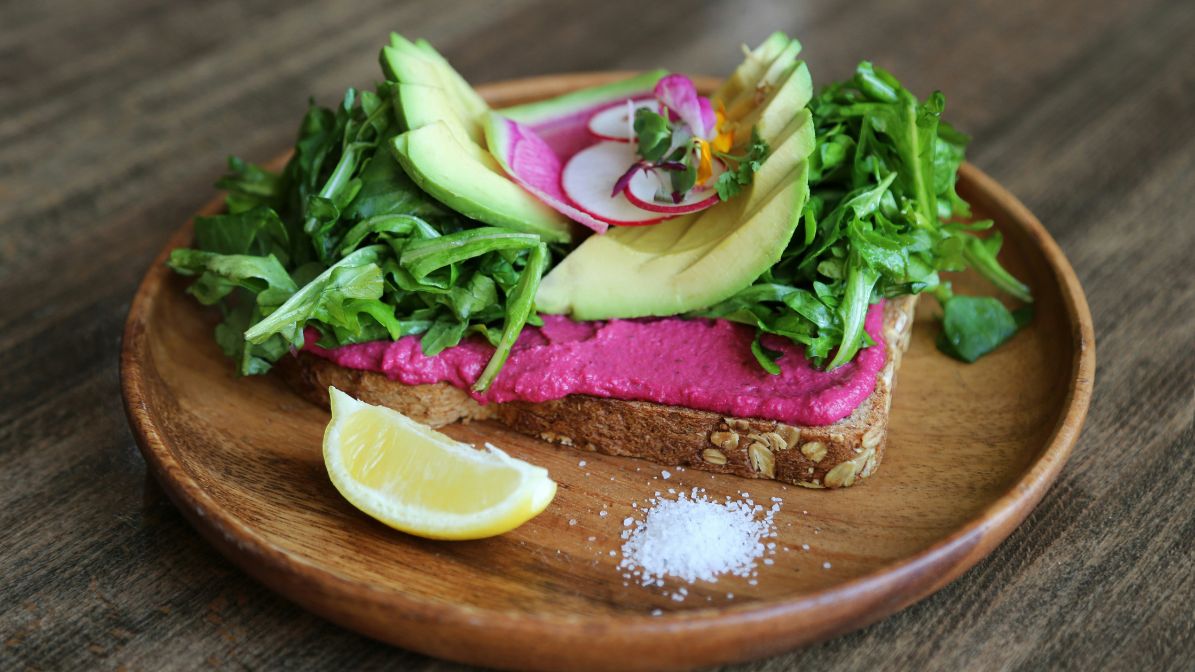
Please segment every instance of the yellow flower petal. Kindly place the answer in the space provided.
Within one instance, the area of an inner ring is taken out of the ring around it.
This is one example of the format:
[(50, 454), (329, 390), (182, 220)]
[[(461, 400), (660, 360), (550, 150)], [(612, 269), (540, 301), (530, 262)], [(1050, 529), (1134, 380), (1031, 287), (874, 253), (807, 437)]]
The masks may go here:
[(700, 184), (708, 180), (712, 175), (712, 158), (710, 148), (710, 143), (703, 140), (698, 140), (699, 159), (699, 163), (696, 180)]
[(728, 153), (730, 150), (732, 145), (734, 133), (732, 132), (720, 132), (713, 141), (713, 149), (720, 153)]

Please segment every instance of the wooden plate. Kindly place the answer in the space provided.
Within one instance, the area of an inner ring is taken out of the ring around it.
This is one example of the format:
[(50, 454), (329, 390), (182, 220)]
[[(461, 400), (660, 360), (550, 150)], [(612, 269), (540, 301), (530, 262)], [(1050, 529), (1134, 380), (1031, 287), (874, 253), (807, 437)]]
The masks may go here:
[[(162, 265), (169, 250), (190, 242), (190, 226), (181, 228), (149, 270), (132, 304), (123, 341), (122, 382), (128, 416), (147, 463), (173, 501), (199, 531), (241, 568), (286, 597), (336, 623), (388, 642), (443, 658), (507, 668), (663, 669), (710, 665), (766, 656), (866, 625), (933, 593), (984, 557), (1024, 519), (1054, 480), (1075, 443), (1091, 397), (1095, 357), (1091, 318), (1080, 284), (1055, 242), (1023, 204), (969, 164), (961, 173), (960, 192), (1005, 234), (1004, 263), (1032, 286), (1038, 303), (1036, 321), (1008, 345), (973, 366), (957, 363), (934, 350), (933, 301), (923, 301), (894, 399), (889, 449), (877, 475), (856, 488), (818, 491), (676, 469), (670, 481), (662, 480), (660, 467), (640, 460), (583, 454), (514, 434), (488, 422), (449, 428), (448, 433), (468, 442), (491, 441), (519, 457), (547, 467), (560, 485), (558, 497), (545, 513), (509, 535), (476, 542), (432, 542), (399, 534), (357, 512), (338, 495), (326, 476), (319, 447), (328, 412), (303, 401), (273, 376), (238, 379), (212, 340), (213, 315), (184, 293), (185, 283)], [(755, 585), (740, 577), (690, 586), (683, 602), (670, 599), (673, 590), (625, 584), (613, 555), (631, 505), (661, 491), (697, 486), (716, 496), (748, 492), (758, 503), (783, 498), (774, 565), (761, 565)], [(511, 104), (613, 79), (621, 72), (526, 79), (484, 87), (483, 92), (496, 105)], [(992, 293), (978, 278), (965, 274), (953, 279), (962, 292)], [(200, 213), (219, 211), (218, 199)]]

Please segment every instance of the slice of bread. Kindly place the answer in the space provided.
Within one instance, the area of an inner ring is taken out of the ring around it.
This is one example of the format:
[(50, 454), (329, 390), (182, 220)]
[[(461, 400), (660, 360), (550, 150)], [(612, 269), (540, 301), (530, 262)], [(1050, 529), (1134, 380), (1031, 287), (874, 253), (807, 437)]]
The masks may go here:
[(883, 331), (888, 356), (872, 394), (848, 417), (826, 426), (793, 426), (769, 420), (728, 417), (716, 413), (653, 403), (575, 395), (544, 403), (515, 402), (482, 406), (461, 390), (446, 383), (408, 387), (379, 373), (345, 368), (305, 352), (285, 360), (276, 367), (286, 381), (309, 400), (327, 407), (329, 385), (369, 403), (389, 406), (418, 421), (437, 427), (457, 421), (492, 419), (522, 433), (567, 446), (605, 454), (638, 457), (662, 464), (755, 478), (767, 478), (811, 488), (845, 488), (873, 474), (884, 452), (896, 371), (908, 345), (917, 296), (904, 296), (886, 302)]

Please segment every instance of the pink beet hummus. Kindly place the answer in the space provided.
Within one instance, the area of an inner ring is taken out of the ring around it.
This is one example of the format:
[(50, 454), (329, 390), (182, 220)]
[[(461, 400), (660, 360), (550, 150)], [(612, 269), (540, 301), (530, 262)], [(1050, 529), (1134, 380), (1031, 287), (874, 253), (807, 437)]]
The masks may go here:
[[(544, 402), (578, 394), (687, 407), (738, 417), (754, 417), (801, 425), (826, 425), (848, 416), (871, 393), (886, 358), (882, 335), (883, 303), (871, 306), (865, 328), (877, 345), (861, 350), (853, 361), (829, 372), (815, 369), (805, 358), (801, 348), (782, 338), (764, 337), (764, 346), (785, 353), (779, 360), (781, 375), (770, 375), (762, 370), (749, 350), (755, 330), (748, 326), (721, 320), (667, 318), (597, 322), (576, 322), (561, 316), (543, 315), (543, 328), (525, 327), (502, 371), (486, 393), (469, 392), (480, 403), (519, 401)], [(432, 357), (423, 356), (418, 337), (405, 337), (396, 342), (380, 341), (323, 349), (314, 344), (318, 334), (309, 333), (305, 350), (344, 367), (380, 372), (406, 385), (448, 383), (467, 391), (483, 370), (494, 349), (481, 339), (467, 340)]]

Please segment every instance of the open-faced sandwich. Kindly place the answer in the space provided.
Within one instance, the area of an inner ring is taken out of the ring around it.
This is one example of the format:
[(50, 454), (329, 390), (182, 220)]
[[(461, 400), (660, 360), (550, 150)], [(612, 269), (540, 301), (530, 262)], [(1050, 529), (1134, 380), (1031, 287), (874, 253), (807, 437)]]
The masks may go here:
[(431, 45), (394, 35), (380, 56), (385, 79), (373, 92), (350, 90), (336, 109), (309, 108), (286, 169), (277, 174), (235, 159), (219, 186), (227, 191), (228, 214), (196, 219), (194, 248), (173, 251), (170, 267), (195, 279), (188, 291), (224, 312), (215, 339), (245, 375), (277, 367), (300, 392), (326, 404), (329, 385), (433, 425), (489, 417), (516, 430), (575, 448), (819, 488), (847, 487), (872, 474), (882, 458), (896, 373), (909, 338), (917, 296), (928, 291), (942, 304), (941, 350), (970, 361), (1010, 338), (1027, 316), (990, 297), (954, 296), (938, 273), (974, 267), (1002, 290), (1026, 303), (1030, 292), (996, 262), (1001, 237), (974, 235), (991, 223), (974, 221), (954, 187), (967, 138), (940, 120), (945, 100), (939, 92), (921, 102), (888, 73), (864, 61), (849, 80), (816, 89), (797, 42), (777, 32), (749, 53), (733, 74), (705, 97), (686, 76), (657, 71), (511, 108), (493, 110)]

